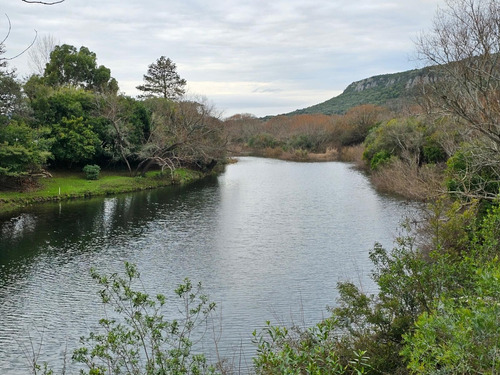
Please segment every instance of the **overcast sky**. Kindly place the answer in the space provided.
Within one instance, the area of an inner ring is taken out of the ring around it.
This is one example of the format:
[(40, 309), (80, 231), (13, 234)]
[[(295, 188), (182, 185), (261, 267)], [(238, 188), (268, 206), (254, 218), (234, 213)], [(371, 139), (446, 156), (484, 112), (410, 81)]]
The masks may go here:
[[(134, 96), (138, 93), (134, 87), (142, 83), (142, 77), (150, 64), (163, 55), (173, 60), (181, 77), (187, 80), (189, 95), (202, 95), (227, 117), (237, 113), (251, 113), (257, 116), (272, 115), (288, 112), (322, 102), (342, 92), (349, 83), (375, 75), (402, 71), (419, 67), (414, 58), (414, 41), (419, 32), (428, 30), (437, 7), (444, 0), (195, 0), (67, 0), (63, 3), (51, 6), (27, 4), (19, 0), (2, 0), (0, 11), (8, 15), (12, 25), (11, 35), (6, 42), (7, 57), (22, 51), (32, 40), (37, 29), (39, 39), (51, 35), (57, 42), (87, 47), (97, 55), (98, 63), (107, 66), (119, 83), (121, 92)], [(16, 67), (20, 78), (29, 75), (28, 54), (24, 55), (10, 62), (11, 67)], [(8, 25), (5, 16), (0, 22), (1, 32), (7, 33)]]

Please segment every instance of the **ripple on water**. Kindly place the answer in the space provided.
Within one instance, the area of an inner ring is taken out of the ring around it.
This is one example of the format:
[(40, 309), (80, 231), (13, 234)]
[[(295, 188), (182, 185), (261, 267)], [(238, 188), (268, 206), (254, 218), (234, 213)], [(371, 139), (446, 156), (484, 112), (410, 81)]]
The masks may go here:
[[(125, 260), (137, 264), (149, 293), (165, 293), (175, 306), (172, 289), (186, 277), (203, 283), (206, 291), (218, 305), (218, 314), (199, 345), (214, 357), (213, 336), (219, 337), (219, 353), (246, 368), (251, 367), (251, 358), (255, 350), (251, 342), (252, 330), (262, 328), (266, 321), (311, 325), (328, 314), (327, 305), (334, 306), (337, 295), (335, 288), (338, 281), (348, 279), (361, 283), (367, 292), (375, 288), (369, 277), (370, 265), (368, 252), (376, 241), (390, 247), (401, 216), (405, 215), (408, 207), (393, 198), (377, 195), (364, 176), (343, 163), (293, 163), (254, 158), (243, 158), (239, 163), (228, 166), (226, 172), (217, 179), (185, 188), (167, 189), (108, 198), (44, 206), (24, 216), (24, 226), (9, 221), (6, 226), (0, 223), (0, 313), (2, 328), (0, 332), (0, 367), (3, 375), (17, 375), (26, 362), (22, 350), (41, 345), (40, 358), (62, 367), (61, 358), (78, 346), (78, 338), (96, 328), (98, 317), (101, 313), (96, 286), (89, 274), (91, 266), (103, 273), (121, 271)], [(9, 235), (15, 226), (15, 238)]]

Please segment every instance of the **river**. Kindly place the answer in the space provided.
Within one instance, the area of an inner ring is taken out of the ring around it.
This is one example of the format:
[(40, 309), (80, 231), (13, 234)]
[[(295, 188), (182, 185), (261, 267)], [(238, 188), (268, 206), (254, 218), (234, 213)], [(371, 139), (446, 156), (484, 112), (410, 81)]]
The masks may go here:
[(186, 277), (203, 284), (205, 291), (218, 306), (216, 335), (220, 336), (219, 347), (221, 355), (245, 367), (251, 367), (251, 358), (255, 350), (251, 343), (251, 333), (269, 320), (274, 323), (311, 325), (328, 315), (327, 306), (335, 306), (337, 296), (336, 283), (350, 279), (368, 292), (376, 291), (370, 276), (371, 264), (367, 255), (376, 241), (390, 248), (403, 217), (415, 211), (415, 207), (393, 197), (378, 194), (364, 175), (344, 162), (300, 163), (245, 157), (227, 167), (223, 174), (186, 187), (175, 187), (118, 196), (39, 205), (7, 217), (0, 217), (0, 372), (5, 375), (27, 373), (27, 359), (37, 355), (40, 362), (47, 361), (59, 372), (67, 355), (67, 372), (72, 373), (71, 352), (78, 344), (78, 338), (95, 328), (101, 311), (96, 286), (89, 273), (92, 266), (102, 273), (122, 271), (124, 261), (137, 264), (148, 293), (168, 293)]

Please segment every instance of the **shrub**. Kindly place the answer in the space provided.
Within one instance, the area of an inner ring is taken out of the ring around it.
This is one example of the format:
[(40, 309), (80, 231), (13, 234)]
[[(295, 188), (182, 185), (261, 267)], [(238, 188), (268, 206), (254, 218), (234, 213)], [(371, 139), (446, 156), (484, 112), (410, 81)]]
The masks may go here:
[(427, 163), (436, 163), (445, 162), (447, 159), (447, 155), (443, 148), (439, 144), (434, 138), (428, 137), (422, 149), (423, 156), (424, 160), (423, 161)]
[(87, 337), (81, 339), (82, 347), (74, 351), (73, 360), (86, 366), (89, 372), (81, 370), (80, 374), (194, 374), (215, 374), (215, 369), (208, 365), (204, 355), (191, 353), (193, 344), (191, 337), (195, 329), (204, 323), (215, 307), (215, 303), (209, 302), (206, 296), (201, 293), (201, 285), (194, 285), (187, 279), (174, 291), (182, 302), (182, 310), (185, 314), (182, 318), (169, 321), (165, 318), (167, 298), (161, 294), (152, 297), (142, 291), (133, 289), (135, 282), (141, 284), (139, 272), (133, 264), (125, 263), (125, 278), (114, 273), (110, 276), (102, 276), (92, 269), (92, 276), (103, 289), (99, 292), (103, 305), (111, 307), (113, 311), (99, 321), (101, 332), (93, 332)]
[(86, 165), (83, 169), (84, 174), (85, 173), (87, 181), (88, 180), (97, 180), (99, 179), (99, 175), (101, 168), (97, 165)]
[(391, 159), (391, 155), (388, 151), (384, 150), (378, 152), (374, 155), (370, 161), (370, 169), (375, 170), (380, 166), (384, 164)]
[(338, 337), (336, 333), (337, 323), (334, 318), (328, 318), (308, 329), (302, 329), (296, 326), (289, 329), (285, 327), (273, 326), (268, 321), (260, 333), (253, 332), (253, 341), (257, 348), (257, 355), (254, 359), (255, 370), (257, 375), (272, 374), (349, 374), (353, 373), (360, 374), (366, 374), (369, 367), (366, 363), (368, 359), (363, 350), (352, 353), (351, 359), (346, 365), (342, 364), (336, 351)]
[(260, 133), (250, 138), (248, 145), (249, 146), (253, 148), (273, 148), (279, 145), (279, 142), (275, 139), (273, 135), (266, 133)]
[(298, 134), (300, 135), (295, 135), (291, 137), (292, 138), (288, 141), (288, 145), (293, 149), (298, 149), (307, 150), (311, 151), (316, 149), (316, 145), (312, 137), (306, 134)]
[(447, 160), (447, 178), (446, 182), (449, 192), (464, 199), (479, 198), (494, 200), (500, 191), (500, 158), (497, 151), (484, 145), (482, 142), (475, 142), (471, 144), (465, 144), (451, 157)]
[(500, 269), (498, 261), (476, 271), (477, 283), (474, 291), (466, 291), (458, 298), (442, 297), (432, 313), (423, 313), (415, 324), (415, 331), (404, 336), (406, 345), (401, 353), (409, 362), (409, 369), (416, 374), (432, 374), (436, 373), (459, 374), (473, 374), (498, 373), (500, 369), (500, 361), (498, 354), (500, 347), (500, 305), (498, 301), (500, 294)]

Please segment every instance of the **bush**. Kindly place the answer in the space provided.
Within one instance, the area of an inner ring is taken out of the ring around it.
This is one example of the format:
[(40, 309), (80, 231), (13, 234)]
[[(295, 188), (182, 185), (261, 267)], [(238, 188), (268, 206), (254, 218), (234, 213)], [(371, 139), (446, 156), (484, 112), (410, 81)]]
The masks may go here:
[[(151, 296), (140, 290), (134, 288), (135, 284), (143, 285), (135, 265), (126, 262), (124, 277), (115, 273), (107, 276), (98, 274), (95, 270), (91, 270), (92, 277), (102, 288), (99, 293), (103, 305), (113, 311), (105, 311), (105, 317), (99, 320), (99, 332), (91, 332), (89, 336), (79, 339), (83, 346), (73, 351), (72, 360), (84, 366), (79, 370), (80, 375), (119, 374), (154, 374), (191, 375), (218, 374), (214, 367), (207, 364), (206, 356), (193, 353), (193, 342), (191, 337), (197, 329), (206, 324), (211, 313), (215, 308), (215, 303), (209, 301), (205, 294), (201, 294), (201, 284), (193, 285), (188, 278), (176, 288), (175, 293), (179, 298), (181, 306), (176, 306), (181, 315), (173, 311), (167, 312), (167, 298), (162, 294)], [(54, 373), (47, 363), (41, 365), (35, 362), (33, 373), (49, 375)], [(171, 320), (164, 318), (175, 313), (180, 318)]]
[(428, 374), (439, 373), (458, 374), (473, 373), (482, 374), (489, 373), (493, 374), (500, 372), (500, 361), (497, 354), (500, 349), (500, 305), (498, 301), (500, 294), (500, 268), (498, 262), (494, 262), (476, 272), (477, 283), (474, 291), (466, 291), (458, 298), (442, 297), (435, 308), (431, 313), (423, 313), (415, 324), (415, 330), (404, 336), (406, 344), (404, 349), (401, 353), (409, 362), (409, 369), (416, 374)]
[(97, 165), (86, 165), (83, 169), (83, 171), (86, 175), (86, 179), (89, 180), (97, 180), (99, 179), (99, 175), (101, 168)]
[(447, 177), (446, 184), (450, 193), (465, 199), (470, 199), (471, 197), (488, 199), (492, 200), (496, 199), (500, 191), (500, 158), (497, 151), (479, 142), (473, 142), (475, 143), (462, 145), (461, 149), (457, 150), (453, 156), (448, 159), (447, 164)]
[(351, 356), (351, 360), (343, 365), (336, 351), (338, 338), (336, 333), (337, 323), (333, 317), (322, 321), (311, 328), (303, 329), (295, 326), (290, 329), (284, 327), (272, 326), (269, 321), (259, 334), (255, 330), (253, 342), (257, 347), (257, 355), (254, 359), (255, 370), (257, 375), (272, 374), (349, 374), (353, 373), (364, 374), (368, 372), (367, 358), (364, 351), (354, 351)]
[(378, 152), (374, 155), (370, 161), (370, 169), (375, 170), (380, 166), (384, 164), (391, 159), (392, 155), (388, 152), (385, 150), (383, 150)]
[(293, 149), (300, 149), (304, 150), (313, 151), (315, 150), (317, 145), (315, 143), (311, 136), (304, 134), (299, 134), (301, 135), (296, 135), (292, 136), (290, 140), (288, 141), (288, 145)]
[(266, 133), (261, 133), (252, 137), (251, 137), (248, 143), (248, 146), (254, 148), (273, 148), (279, 146), (279, 142), (275, 139), (273, 135)]

